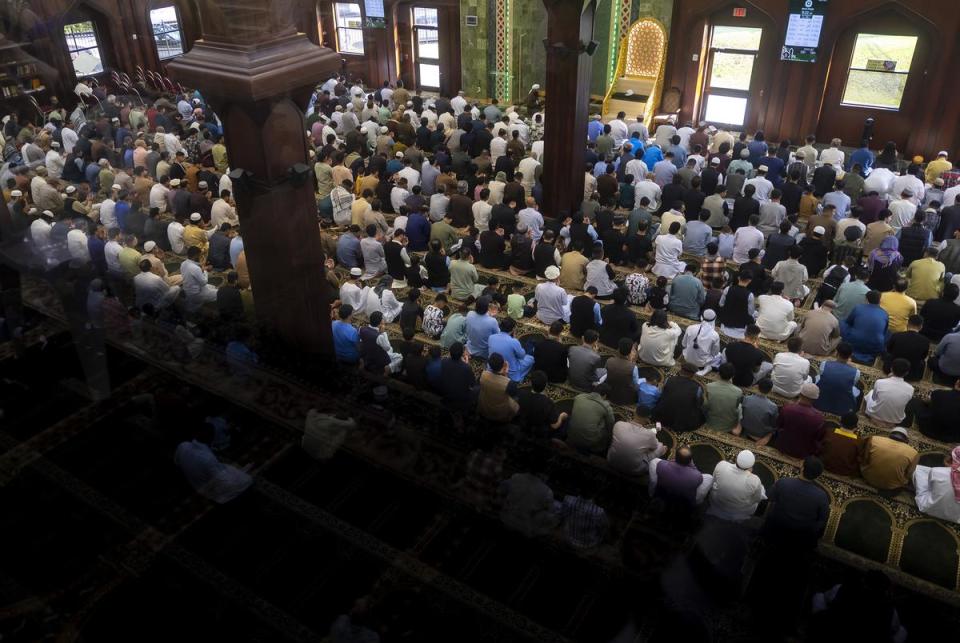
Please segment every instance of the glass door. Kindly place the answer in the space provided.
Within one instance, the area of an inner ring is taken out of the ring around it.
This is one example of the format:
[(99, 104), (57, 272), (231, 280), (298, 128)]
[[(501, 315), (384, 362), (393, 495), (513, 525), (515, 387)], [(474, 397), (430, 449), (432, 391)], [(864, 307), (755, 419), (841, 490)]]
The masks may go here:
[(412, 8), (413, 16), (413, 27), (415, 59), (414, 63), (418, 89), (425, 90), (439, 91), (441, 74), (440, 67), (439, 42), (439, 29), (438, 10), (434, 8), (416, 7)]
[(702, 120), (713, 124), (731, 127), (742, 127), (746, 121), (750, 87), (763, 29), (750, 27), (715, 26), (712, 31)]

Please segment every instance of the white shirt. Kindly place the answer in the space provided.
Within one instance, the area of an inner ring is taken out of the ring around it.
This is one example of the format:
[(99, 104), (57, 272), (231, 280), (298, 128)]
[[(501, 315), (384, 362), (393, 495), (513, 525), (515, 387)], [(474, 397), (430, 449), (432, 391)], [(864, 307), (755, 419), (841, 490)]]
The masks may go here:
[(898, 198), (906, 188), (912, 191), (913, 195), (909, 200), (915, 204), (922, 203), (925, 195), (925, 186), (922, 180), (913, 175), (905, 174), (894, 179), (891, 186), (891, 195)]
[(957, 185), (944, 190), (942, 206), (947, 207), (955, 204), (960, 196), (960, 184)]
[(41, 218), (37, 218), (30, 224), (30, 232), (31, 238), (37, 251), (44, 253), (48, 251), (50, 246), (50, 234), (52, 226), (46, 221)]
[(182, 287), (187, 296), (191, 297), (199, 295), (206, 289), (208, 276), (201, 266), (194, 261), (188, 259), (182, 262), (180, 269), (183, 278)]
[(232, 226), (238, 225), (239, 223), (235, 208), (228, 203), (225, 199), (218, 199), (212, 204), (211, 211), (211, 222), (214, 229), (218, 229), (224, 223), (228, 223)]
[(831, 147), (820, 152), (819, 159), (821, 165), (828, 163), (832, 164), (834, 168), (842, 168), (845, 158), (844, 152), (835, 147)]
[(613, 119), (608, 124), (611, 129), (610, 133), (614, 140), (614, 147), (620, 147), (629, 137), (628, 127), (624, 121), (617, 119)]
[[(771, 192), (774, 188), (773, 184), (764, 176), (757, 176), (744, 182), (744, 188), (748, 185), (753, 185), (755, 188), (754, 198), (759, 201), (762, 202), (768, 201)], [(745, 194), (745, 192), (741, 192), (741, 194)]]
[(235, 467), (221, 463), (208, 445), (195, 440), (181, 443), (175, 452), (174, 461), (180, 468), (188, 482), (196, 492), (208, 499), (221, 504), (228, 502), (239, 495), (251, 485), (253, 480), (247, 473)]
[(796, 353), (785, 351), (777, 354), (773, 360), (773, 368), (771, 374), (771, 379), (773, 383), (773, 391), (786, 397), (795, 397), (799, 395), (803, 384), (808, 380), (810, 365), (809, 360)]
[(397, 173), (397, 177), (407, 178), (407, 188), (411, 189), (416, 186), (419, 186), (421, 182), (421, 173), (412, 167), (405, 167)]
[(512, 133), (515, 131), (519, 132), (519, 139), (525, 146), (529, 144), (530, 131), (528, 125), (522, 121), (516, 120), (511, 122), (508, 128), (509, 135), (512, 139)]
[(917, 205), (908, 200), (898, 198), (890, 203), (889, 208), (893, 215), (890, 220), (891, 227), (898, 231), (904, 227), (909, 227), (913, 222), (917, 209)]
[(133, 278), (136, 306), (141, 307), (148, 303), (156, 308), (160, 308), (166, 303), (166, 299), (170, 293), (171, 288), (162, 277), (151, 272), (140, 272)]
[(628, 421), (617, 421), (613, 427), (611, 444), (607, 453), (607, 461), (614, 469), (629, 475), (639, 475), (648, 470), (649, 461), (665, 452), (665, 447), (657, 441), (656, 428), (646, 428)]
[(172, 252), (181, 255), (186, 253), (186, 246), (183, 238), (184, 232), (184, 227), (179, 221), (172, 221), (167, 228), (167, 233)]
[(879, 421), (895, 424), (902, 422), (905, 417), (905, 407), (912, 398), (914, 393), (914, 387), (899, 377), (892, 376), (875, 381), (873, 389), (865, 397), (865, 411), (868, 416)]
[(891, 171), (885, 168), (876, 168), (865, 178), (863, 189), (863, 193), (868, 194), (872, 191), (876, 191), (881, 198), (887, 199), (889, 198), (895, 176)]
[(123, 269), (119, 261), (119, 255), (123, 247), (115, 240), (110, 240), (105, 243), (104, 250), (105, 258), (108, 269), (108, 271), (118, 273), (123, 273)]
[(407, 190), (397, 186), (396, 186), (391, 189), (390, 198), (391, 206), (395, 212), (399, 212), (402, 205), (403, 207), (405, 199), (409, 196), (410, 192)]
[(457, 95), (450, 100), (450, 104), (454, 112), (454, 115), (458, 116), (463, 113), (468, 103), (463, 96)]
[(956, 498), (951, 480), (951, 469), (947, 467), (930, 467), (919, 465), (915, 469), (913, 476), (913, 483), (916, 490), (916, 503), (919, 510), (924, 513), (954, 523), (960, 523), (960, 503)]
[(472, 206), (472, 211), (474, 219), (474, 226), (481, 232), (485, 231), (489, 229), (489, 223), (492, 206), (488, 203), (484, 201), (476, 201)]
[(780, 295), (770, 295), (760, 295), (756, 302), (758, 313), (756, 324), (761, 330), (761, 337), (777, 341), (783, 341), (789, 336), (791, 329), (790, 324), (794, 319), (794, 306), (792, 302)]
[(684, 360), (700, 368), (712, 363), (720, 352), (720, 338), (713, 322), (703, 322), (688, 326), (683, 339), (683, 354)]
[(680, 138), (680, 146), (688, 150), (689, 152), (689, 140), (691, 136), (696, 131), (691, 127), (685, 126), (677, 129), (676, 133)]
[(87, 235), (80, 229), (71, 229), (67, 235), (67, 244), (68, 250), (72, 259), (83, 262), (88, 262), (90, 258)]
[(507, 141), (504, 138), (497, 136), (490, 142), (490, 149), (491, 167), (495, 167), (498, 158), (506, 154)]
[(168, 204), (166, 195), (169, 191), (169, 188), (160, 183), (156, 183), (151, 187), (149, 195), (149, 204), (151, 208), (155, 207), (160, 209), (160, 212), (166, 212)]
[(178, 137), (171, 133), (165, 133), (163, 137), (165, 151), (168, 153), (168, 161), (172, 163), (175, 159), (176, 152), (184, 149)]
[[(648, 169), (644, 162), (640, 159), (635, 158), (626, 163), (625, 173), (633, 176), (633, 184), (636, 185), (643, 181), (648, 171)], [(657, 186), (658, 192), (659, 194), (659, 186)], [(652, 182), (648, 182), (651, 183), (656, 184)]]
[(674, 277), (685, 270), (686, 266), (685, 262), (681, 262), (679, 258), (683, 251), (682, 242), (676, 235), (664, 234), (656, 237), (654, 241), (655, 249), (655, 264), (651, 271), (658, 276), (663, 276), (669, 279)]
[(529, 195), (536, 182), (536, 172), (541, 163), (538, 160), (529, 156), (519, 161), (517, 168), (523, 177), (521, 183), (524, 187), (528, 195)]
[(355, 314), (364, 314), (366, 308), (368, 287), (361, 288), (349, 280), (341, 286), (340, 293), (341, 304), (350, 304), (353, 308)]
[(683, 332), (675, 322), (669, 322), (669, 327), (665, 329), (646, 323), (642, 325), (641, 337), (638, 349), (638, 359), (645, 363), (658, 366), (671, 366), (675, 365), (674, 352), (678, 339)]
[(751, 472), (741, 469), (734, 464), (726, 461), (722, 461), (717, 464), (713, 473), (714, 481), (710, 496), (710, 506), (707, 512), (722, 519), (733, 521), (743, 521), (749, 519), (755, 513), (760, 501), (766, 498), (765, 490), (759, 478)]
[(662, 190), (660, 186), (655, 182), (644, 178), (635, 184), (635, 196), (634, 209), (641, 207), (640, 202), (643, 197), (647, 197), (650, 201), (648, 207), (651, 211), (656, 210), (659, 206)]
[(739, 227), (734, 236), (734, 247), (732, 260), (740, 265), (749, 261), (749, 251), (754, 248), (764, 248), (764, 240), (763, 233), (755, 227), (751, 226)]
[(45, 160), (45, 164), (47, 168), (49, 176), (59, 179), (61, 177), (65, 162), (63, 158), (58, 151), (52, 149), (46, 153)]
[(567, 291), (554, 282), (548, 281), (539, 284), (535, 289), (535, 300), (537, 304), (537, 319), (546, 324), (551, 324), (557, 320), (567, 321), (569, 317), (569, 297)]
[(79, 138), (78, 134), (72, 128), (64, 126), (61, 130), (61, 138), (64, 152), (67, 154), (72, 153)]

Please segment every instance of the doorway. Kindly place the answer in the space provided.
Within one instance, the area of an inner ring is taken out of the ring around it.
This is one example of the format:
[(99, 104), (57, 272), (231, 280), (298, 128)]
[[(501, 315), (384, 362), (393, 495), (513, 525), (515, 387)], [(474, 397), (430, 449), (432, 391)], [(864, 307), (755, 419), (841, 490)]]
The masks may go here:
[(740, 130), (748, 120), (750, 106), (750, 90), (760, 46), (763, 31), (760, 27), (728, 26), (719, 26), (712, 27), (708, 58), (701, 120), (711, 124)]
[(414, 6), (412, 10), (412, 17), (414, 48), (414, 67), (417, 89), (440, 92), (441, 84), (439, 16), (438, 9), (434, 8)]

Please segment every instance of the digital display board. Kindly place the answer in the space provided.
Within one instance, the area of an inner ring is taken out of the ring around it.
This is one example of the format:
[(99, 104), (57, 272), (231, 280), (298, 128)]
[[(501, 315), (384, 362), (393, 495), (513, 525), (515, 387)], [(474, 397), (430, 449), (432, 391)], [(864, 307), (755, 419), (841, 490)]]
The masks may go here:
[(368, 28), (385, 28), (385, 13), (383, 0), (364, 0), (364, 7), (365, 21), (364, 26)]
[(825, 15), (827, 0), (790, 0), (789, 16), (786, 34), (780, 57), (783, 61), (802, 62), (815, 62)]

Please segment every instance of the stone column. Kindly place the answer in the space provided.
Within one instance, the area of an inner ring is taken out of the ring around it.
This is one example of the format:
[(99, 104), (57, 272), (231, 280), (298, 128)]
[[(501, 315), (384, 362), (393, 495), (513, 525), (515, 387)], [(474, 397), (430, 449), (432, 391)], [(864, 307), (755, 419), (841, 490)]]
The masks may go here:
[(231, 170), (244, 170), (244, 177), (233, 181), (233, 185), (259, 321), (284, 344), (308, 356), (333, 356), (333, 349), (328, 309), (334, 295), (325, 278), (303, 112), (314, 85), (339, 69), (339, 57), (328, 49), (316, 46), (293, 28), (297, 2), (290, 0), (198, 0), (203, 37), (192, 50), (169, 65), (170, 74), (185, 86), (197, 88), (208, 99), (223, 122)]
[(547, 105), (544, 138), (544, 214), (557, 217), (577, 211), (583, 199), (584, 173), (584, 161), (591, 78), (591, 60), (584, 49), (592, 38), (596, 0), (543, 0), (547, 13), (546, 95)]

